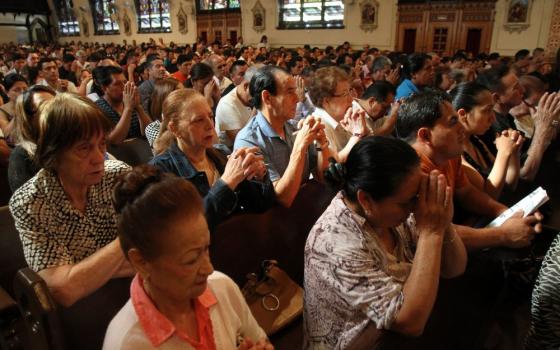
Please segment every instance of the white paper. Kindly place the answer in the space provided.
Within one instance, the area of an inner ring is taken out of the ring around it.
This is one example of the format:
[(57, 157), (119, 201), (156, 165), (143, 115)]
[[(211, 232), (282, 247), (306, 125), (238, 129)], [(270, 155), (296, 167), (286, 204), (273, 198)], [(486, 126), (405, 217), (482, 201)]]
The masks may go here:
[(501, 225), (515, 213), (523, 209), (524, 214), (523, 216), (525, 217), (533, 213), (541, 206), (549, 200), (546, 191), (542, 187), (538, 187), (537, 189), (528, 195), (513, 206), (506, 210), (489, 224), (488, 223), (487, 227), (496, 227)]

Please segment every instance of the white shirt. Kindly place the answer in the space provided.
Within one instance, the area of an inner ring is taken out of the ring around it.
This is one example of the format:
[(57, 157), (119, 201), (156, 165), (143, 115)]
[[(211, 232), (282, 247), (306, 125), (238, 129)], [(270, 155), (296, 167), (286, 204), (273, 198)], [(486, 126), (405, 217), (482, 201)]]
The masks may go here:
[[(255, 320), (238, 286), (225, 274), (215, 271), (208, 279), (208, 287), (215, 296), (217, 303), (211, 306), (209, 311), (216, 348), (222, 350), (237, 350), (238, 335), (249, 337), (255, 342), (266, 337), (265, 333)], [(133, 304), (130, 299), (110, 323), (104, 339), (103, 350), (142, 350), (155, 349), (145, 334), (135, 310)], [(177, 334), (174, 334), (157, 348), (161, 350), (194, 350), (189, 344), (181, 339)]]
[(236, 130), (240, 130), (246, 125), (252, 114), (252, 109), (242, 103), (237, 94), (237, 88), (235, 88), (219, 100), (216, 110), (215, 123), (215, 128), (221, 143), (231, 148), (234, 140), (229, 140), (226, 134), (226, 131)]
[[(70, 81), (68, 81), (67, 91), (63, 91), (61, 90), (59, 85), (57, 83), (57, 88), (54, 90), (58, 93), (63, 92), (75, 93), (76, 95), (78, 92), (77, 88), (76, 88), (75, 84)], [(51, 87), (51, 88), (53, 87), (49, 85), (45, 79), (41, 79), (37, 84), (37, 85), (41, 85)]]
[(313, 113), (313, 116), (320, 118), (325, 127), (324, 131), (327, 138), (330, 144), (334, 150), (339, 151), (345, 147), (349, 140), (352, 135), (345, 130), (341, 125), (322, 108), (316, 107)]

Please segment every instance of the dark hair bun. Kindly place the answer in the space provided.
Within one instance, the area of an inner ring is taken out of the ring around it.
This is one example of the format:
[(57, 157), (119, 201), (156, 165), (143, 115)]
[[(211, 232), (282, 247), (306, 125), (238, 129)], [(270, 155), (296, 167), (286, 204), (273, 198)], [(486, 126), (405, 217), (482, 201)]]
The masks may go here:
[(120, 214), (127, 205), (131, 204), (144, 193), (147, 188), (152, 184), (160, 182), (165, 175), (159, 168), (146, 164), (135, 167), (130, 171), (122, 175), (118, 180), (113, 192), (113, 202), (116, 212)]
[(329, 165), (324, 173), (325, 179), (329, 185), (337, 190), (342, 190), (346, 182), (346, 168), (344, 164), (336, 162), (335, 159), (331, 157), (329, 160)]

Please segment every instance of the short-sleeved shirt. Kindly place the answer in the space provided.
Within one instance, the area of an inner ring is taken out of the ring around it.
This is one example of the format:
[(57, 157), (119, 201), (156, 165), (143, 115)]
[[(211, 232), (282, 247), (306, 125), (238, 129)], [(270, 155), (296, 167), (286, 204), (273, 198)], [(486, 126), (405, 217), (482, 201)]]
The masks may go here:
[(131, 298), (110, 323), (104, 341), (103, 350), (146, 350), (150, 349), (177, 350), (237, 350), (238, 337), (249, 337), (255, 342), (267, 336), (255, 320), (238, 287), (229, 277), (219, 272), (215, 272), (208, 277), (208, 286), (205, 292), (194, 300), (195, 310), (199, 332), (199, 340), (195, 341), (182, 332), (178, 330), (166, 316), (160, 312), (145, 291), (141, 279), (137, 276), (131, 286)]
[(128, 170), (129, 166), (122, 162), (108, 159), (105, 163), (105, 173), (101, 181), (89, 188), (85, 213), (81, 212), (72, 206), (56, 175), (44, 169), (40, 170), (36, 175), (17, 190), (10, 200), (9, 206), (22, 242), (25, 258), (30, 267), (35, 271), (40, 271), (47, 268), (78, 263), (115, 239), (117, 235), (117, 216), (112, 203), (112, 194), (113, 188), (119, 175)]
[[(234, 149), (242, 147), (259, 147), (263, 154), (265, 164), (272, 182), (278, 181), (282, 176), (288, 166), (296, 135), (293, 133), (297, 130), (288, 123), (284, 124), (285, 139), (282, 139), (273, 129), (263, 114), (259, 111), (237, 135), (234, 145)], [(312, 171), (314, 171), (317, 165), (317, 153), (312, 143), (308, 149), (304, 169), (302, 176), (302, 181), (308, 180)]]
[(412, 216), (404, 223), (393, 229), (396, 245), (393, 255), (388, 253), (374, 231), (370, 228), (365, 219), (347, 207), (343, 199), (342, 193), (338, 193), (313, 227), (307, 239), (304, 254), (305, 259), (304, 272), (304, 349), (344, 349), (361, 334), (371, 321), (377, 329), (389, 329), (403, 303), (404, 297), (402, 290), (412, 266), (414, 241), (416, 236), (415, 223)]
[(155, 87), (155, 83), (153, 80), (149, 79), (140, 84), (138, 87), (139, 92), (142, 105), (145, 111), (150, 111), (151, 99), (151, 97)]
[(215, 124), (215, 128), (221, 143), (231, 148), (233, 146), (233, 142), (227, 136), (226, 131), (239, 130), (245, 126), (251, 117), (252, 113), (252, 109), (242, 103), (237, 94), (237, 89), (234, 89), (225, 96), (220, 99), (216, 109)]
[(445, 175), (448, 184), (453, 191), (458, 188), (460, 188), (468, 184), (468, 180), (464, 171), (462, 167), (462, 160), (460, 156), (449, 160), (447, 162), (444, 166), (437, 166), (426, 156), (420, 153), (418, 153), (420, 157), (421, 165), (421, 169), (424, 173), (429, 174), (433, 170), (438, 170)]
[[(107, 101), (103, 98), (100, 98), (94, 102), (102, 110), (104, 114), (108, 117), (114, 127), (119, 121), (122, 116), (111, 107)], [(137, 113), (134, 109), (132, 112), (130, 126), (126, 138), (143, 137), (140, 128), (140, 124)]]

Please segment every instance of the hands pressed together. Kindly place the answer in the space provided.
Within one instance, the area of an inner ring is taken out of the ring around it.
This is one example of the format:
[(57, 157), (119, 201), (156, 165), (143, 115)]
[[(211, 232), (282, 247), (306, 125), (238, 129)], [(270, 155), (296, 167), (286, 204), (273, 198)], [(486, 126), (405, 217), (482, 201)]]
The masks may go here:
[(430, 174), (422, 176), (417, 202), (414, 213), (416, 222), (416, 227), (420, 236), (443, 236), (451, 224), (453, 213), (453, 196), (451, 188), (447, 183), (445, 176), (437, 170), (433, 170)]
[(366, 122), (365, 115), (365, 111), (361, 110), (354, 110), (351, 106), (346, 112), (344, 118), (340, 122), (341, 126), (348, 132), (353, 136), (363, 137), (369, 134), (369, 131)]
[(233, 190), (244, 180), (253, 180), (262, 181), (266, 175), (267, 170), (264, 161), (264, 157), (259, 153), (260, 151), (258, 147), (242, 147), (235, 150), (229, 156), (221, 179)]
[(133, 82), (128, 82), (124, 84), (123, 97), (123, 103), (125, 108), (131, 109), (131, 110), (141, 106), (141, 102), (139, 92), (136, 86)]
[(520, 132), (516, 130), (508, 129), (509, 130), (504, 130), (500, 133), (496, 135), (495, 143), (497, 148), (498, 152), (504, 152), (509, 155), (515, 154), (519, 154), (522, 145), (525, 139)]
[(298, 129), (296, 138), (294, 142), (294, 149), (301, 151), (305, 149), (312, 143), (313, 143), (315, 140), (320, 148), (327, 148), (329, 143), (324, 131), (324, 126), (319, 118), (313, 116), (309, 116), (298, 123)]

